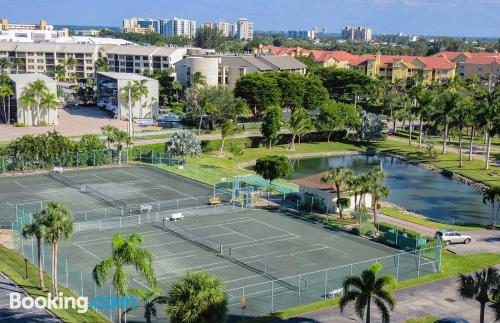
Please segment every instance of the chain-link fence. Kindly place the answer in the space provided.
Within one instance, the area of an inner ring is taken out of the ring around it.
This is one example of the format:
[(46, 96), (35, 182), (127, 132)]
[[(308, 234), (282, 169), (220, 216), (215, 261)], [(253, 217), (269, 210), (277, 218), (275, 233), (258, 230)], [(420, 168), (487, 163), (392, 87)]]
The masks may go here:
[(377, 274), (391, 274), (399, 281), (420, 277), (440, 271), (441, 259), (441, 244), (436, 244), (435, 246), (408, 252), (404, 252), (397, 254), (336, 267), (316, 271), (246, 286), (231, 289), (226, 291), (231, 315), (243, 320), (248, 317), (257, 317), (269, 313), (273, 313), (293, 307), (304, 305), (343, 295), (343, 280), (350, 275), (359, 275), (375, 263), (382, 263), (383, 269)]

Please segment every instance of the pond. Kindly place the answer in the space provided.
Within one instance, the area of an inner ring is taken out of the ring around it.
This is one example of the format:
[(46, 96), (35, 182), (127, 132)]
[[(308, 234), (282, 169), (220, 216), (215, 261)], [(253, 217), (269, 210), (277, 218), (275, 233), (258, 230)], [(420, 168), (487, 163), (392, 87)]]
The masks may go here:
[(484, 205), (482, 201), (482, 193), (468, 185), (455, 181), (442, 175), (406, 162), (395, 157), (378, 155), (349, 155), (351, 156), (313, 158), (292, 160), (293, 172), (286, 179), (296, 179), (325, 171), (336, 165), (343, 165), (350, 168), (357, 174), (365, 173), (376, 166), (381, 166), (386, 175), (383, 183), (390, 188), (390, 194), (386, 200), (404, 208), (438, 221), (448, 223), (473, 223), (486, 224), (491, 223), (491, 204)]

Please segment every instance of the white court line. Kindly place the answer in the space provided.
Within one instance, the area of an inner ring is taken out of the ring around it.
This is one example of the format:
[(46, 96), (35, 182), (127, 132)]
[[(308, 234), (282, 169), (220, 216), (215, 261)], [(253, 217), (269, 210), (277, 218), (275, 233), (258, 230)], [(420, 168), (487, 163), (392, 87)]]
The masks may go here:
[(282, 229), (270, 224), (254, 219), (253, 220), (255, 221), (262, 224), (273, 228), (284, 232), (293, 234), (292, 232), (285, 230)]
[(292, 252), (288, 254), (283, 254), (275, 257), (278, 258), (289, 256), (294, 256), (298, 254), (305, 253), (314, 252), (312, 251), (322, 250), (329, 247), (326, 246), (324, 246), (320, 248), (317, 248), (306, 250), (296, 252)]
[[(265, 242), (261, 243), (257, 243), (244, 246), (236, 247), (235, 248), (231, 247), (233, 249), (238, 249), (252, 247), (259, 245), (268, 244), (276, 242), (290, 240), (302, 238), (303, 237), (299, 236), (296, 235), (295, 237), (282, 239), (270, 241)], [(226, 246), (231, 246), (236, 244), (226, 244)], [(240, 244), (242, 243), (237, 243)]]
[(238, 232), (226, 227), (223, 225), (219, 225), (219, 227), (223, 228), (230, 231), (234, 233), (245, 237), (253, 241), (257, 241), (256, 239), (252, 238), (251, 237), (244, 234)]
[(167, 186), (163, 186), (168, 189), (176, 192), (183, 195), (188, 196), (186, 197), (197, 198), (193, 196), (182, 192), (172, 188), (172, 187)]
[(153, 253), (153, 255), (157, 258), (161, 258), (166, 257), (175, 256), (183, 254), (188, 254), (196, 252), (196, 250), (189, 250), (191, 251), (186, 251), (177, 253), (167, 254), (159, 256)]
[(234, 282), (248, 279), (258, 277), (262, 277), (262, 275), (251, 275), (253, 276), (249, 276), (241, 278), (229, 280), (223, 281), (224, 284)]
[[(84, 240), (76, 241), (73, 243), (79, 244), (88, 242), (101, 240), (106, 239), (112, 239), (112, 236), (108, 237), (104, 237), (92, 239), (88, 239)], [(161, 233), (165, 233), (159, 229), (155, 229), (157, 230), (152, 230), (136, 232), (137, 233), (141, 234), (153, 232), (160, 234)], [(148, 236), (152, 236), (157, 234), (153, 234), (151, 235), (145, 235)], [(107, 242), (112, 241), (110, 240), (106, 240)], [(86, 244), (81, 244), (84, 245)]]
[(93, 253), (86, 249), (80, 246), (75, 244), (78, 247), (89, 254), (93, 256), (99, 260), (102, 261), (102, 259)]
[(143, 181), (152, 182), (150, 181), (145, 179), (137, 175), (135, 175), (124, 170), (120, 169), (118, 169), (118, 171), (124, 173), (128, 175), (136, 178)]
[(24, 188), (25, 189), (30, 192), (33, 192), (33, 190), (17, 181), (14, 181), (12, 182)]

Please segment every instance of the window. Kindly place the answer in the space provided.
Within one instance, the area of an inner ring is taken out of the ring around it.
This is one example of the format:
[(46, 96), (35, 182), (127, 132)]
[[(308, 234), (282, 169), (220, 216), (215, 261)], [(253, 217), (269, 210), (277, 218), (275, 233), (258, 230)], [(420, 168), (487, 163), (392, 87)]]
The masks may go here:
[(42, 59), (37, 59), (37, 63), (42, 63), (45, 61)]
[(120, 66), (125, 66), (125, 62), (120, 62)]
[(136, 67), (140, 67), (141, 64), (137, 62), (135, 64)]
[(42, 70), (45, 68), (42, 66), (38, 66), (38, 70)]
[[(140, 60), (141, 58), (141, 56), (135, 56), (136, 61), (137, 60)], [(128, 59), (128, 58), (127, 57), (127, 59)]]
[(34, 63), (34, 59), (28, 59), (28, 63)]
[(87, 65), (86, 70), (89, 71), (93, 70), (93, 67), (92, 66), (88, 66)]
[(84, 55), (86, 56), (84, 57), (92, 57), (92, 54), (88, 53)]
[(148, 56), (143, 56), (142, 59), (145, 60), (149, 60)]
[(149, 67), (149, 63), (143, 63), (144, 67)]
[(92, 64), (92, 60), (85, 60), (85, 63), (88, 64)]
[(28, 65), (28, 69), (34, 69), (34, 65)]

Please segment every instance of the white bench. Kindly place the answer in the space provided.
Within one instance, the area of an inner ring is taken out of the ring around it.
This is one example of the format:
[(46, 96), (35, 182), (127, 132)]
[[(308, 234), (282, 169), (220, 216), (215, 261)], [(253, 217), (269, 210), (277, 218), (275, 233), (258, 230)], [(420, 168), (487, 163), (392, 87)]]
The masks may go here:
[(184, 215), (183, 217), (182, 213), (174, 213), (172, 214), (171, 214), (169, 219), (172, 221), (182, 220), (184, 219)]
[(143, 212), (150, 213), (152, 209), (152, 206), (149, 204), (141, 204), (140, 207), (140, 213), (145, 213)]
[(341, 289), (336, 289), (331, 291), (327, 293), (327, 297), (329, 298), (333, 298), (337, 296), (342, 296), (343, 292), (343, 288), (339, 288)]
[(54, 167), (53, 170), (54, 173), (63, 173), (63, 167)]

